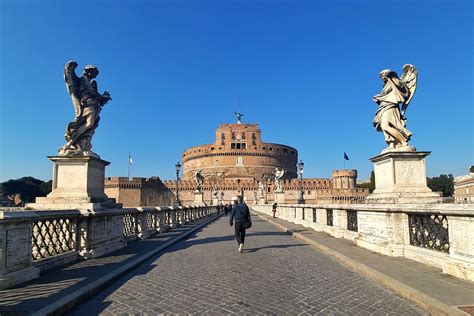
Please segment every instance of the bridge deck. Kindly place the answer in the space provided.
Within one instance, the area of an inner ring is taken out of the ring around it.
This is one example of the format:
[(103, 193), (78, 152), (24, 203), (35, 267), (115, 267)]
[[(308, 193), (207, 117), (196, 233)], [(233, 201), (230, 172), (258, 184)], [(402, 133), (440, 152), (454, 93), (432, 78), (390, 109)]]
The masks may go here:
[[(233, 235), (233, 228), (228, 226), (228, 219), (223, 217), (197, 231), (187, 239), (175, 244), (162, 253), (152, 257), (118, 278), (106, 288), (81, 304), (72, 312), (77, 315), (138, 313), (255, 314), (405, 314), (425, 314), (418, 307), (368, 279), (311, 246), (291, 237), (260, 217), (254, 216), (254, 226), (249, 230), (244, 254), (239, 254)], [(172, 239), (204, 224), (208, 219), (203, 219), (198, 222), (143, 241), (133, 242), (126, 248), (101, 258), (76, 263), (47, 273), (30, 283), (10, 290), (0, 291), (0, 312), (30, 313), (63, 301), (70, 295), (129, 264), (134, 260), (160, 247)], [(419, 290), (450, 305), (471, 305), (474, 298), (474, 287), (471, 283), (440, 275), (438, 270), (401, 258), (388, 258), (351, 245), (347, 240), (333, 238), (301, 226), (276, 219), (275, 223), (301, 233), (308, 238), (308, 242), (315, 241), (412, 286), (410, 279), (417, 280)]]
[(79, 314), (103, 313), (107, 315), (129, 313), (145, 313), (250, 314), (366, 314), (377, 314), (394, 313), (408, 315), (423, 314), (419, 308), (342, 265), (308, 245), (302, 243), (255, 216), (254, 227), (249, 231), (244, 254), (239, 253), (227, 218), (222, 218), (206, 227), (187, 240), (174, 245), (158, 258), (147, 261), (138, 268), (120, 279), (98, 295), (80, 306), (74, 313)]

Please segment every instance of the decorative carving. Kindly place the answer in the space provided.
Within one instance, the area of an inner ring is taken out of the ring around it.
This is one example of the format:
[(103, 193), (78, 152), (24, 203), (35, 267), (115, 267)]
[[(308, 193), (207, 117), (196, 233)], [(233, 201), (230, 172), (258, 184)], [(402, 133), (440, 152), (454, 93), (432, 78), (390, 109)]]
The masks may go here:
[(385, 140), (389, 147), (385, 149), (382, 153), (390, 151), (415, 151), (415, 149), (407, 144), (413, 134), (406, 128), (406, 121), (405, 112), (416, 90), (417, 85), (418, 71), (413, 65), (409, 64), (403, 66), (403, 74), (400, 79), (394, 70), (385, 69), (380, 72), (380, 77), (384, 83), (384, 85), (381, 93), (373, 97), (373, 101), (379, 106), (374, 119), (373, 124), (377, 131), (383, 132)]
[(101, 95), (98, 91), (97, 83), (94, 79), (99, 74), (99, 70), (94, 65), (87, 65), (84, 69), (83, 76), (79, 78), (75, 73), (75, 69), (78, 64), (74, 61), (70, 61), (66, 63), (64, 70), (64, 77), (68, 91), (71, 96), (75, 112), (74, 120), (67, 125), (65, 135), (66, 144), (59, 149), (59, 155), (64, 156), (75, 156), (79, 155), (99, 157), (91, 151), (92, 146), (91, 141), (96, 128), (97, 128), (100, 120), (100, 113), (101, 109), (111, 98), (110, 94), (106, 91)]

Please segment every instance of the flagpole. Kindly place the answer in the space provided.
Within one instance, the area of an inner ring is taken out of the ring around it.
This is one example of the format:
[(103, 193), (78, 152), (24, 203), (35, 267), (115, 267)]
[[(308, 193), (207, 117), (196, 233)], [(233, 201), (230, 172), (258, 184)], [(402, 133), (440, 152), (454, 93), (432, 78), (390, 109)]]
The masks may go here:
[(129, 152), (128, 163), (128, 180), (130, 180), (130, 154)]

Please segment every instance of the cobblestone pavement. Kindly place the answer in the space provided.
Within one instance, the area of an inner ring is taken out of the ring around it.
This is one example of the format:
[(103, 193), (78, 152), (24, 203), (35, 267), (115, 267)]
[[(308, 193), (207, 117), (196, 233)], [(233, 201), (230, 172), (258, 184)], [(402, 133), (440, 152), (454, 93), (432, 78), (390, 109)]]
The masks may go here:
[(272, 225), (254, 216), (254, 225), (248, 232), (244, 254), (239, 254), (233, 235), (233, 229), (228, 224), (228, 218), (224, 217), (204, 228), (194, 236), (173, 246), (160, 256), (149, 260), (96, 296), (83, 303), (73, 313), (77, 315), (89, 315), (101, 313), (105, 315), (126, 314), (205, 314), (209, 315), (234, 314), (269, 315), (273, 314), (310, 315), (318, 314), (325, 315), (416, 315), (425, 313), (413, 304), (399, 297), (316, 250), (275, 229)]

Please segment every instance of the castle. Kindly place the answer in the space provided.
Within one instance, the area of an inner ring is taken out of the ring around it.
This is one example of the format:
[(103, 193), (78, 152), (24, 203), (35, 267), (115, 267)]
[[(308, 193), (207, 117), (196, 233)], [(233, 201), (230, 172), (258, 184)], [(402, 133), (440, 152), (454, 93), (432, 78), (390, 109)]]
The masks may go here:
[[(262, 142), (261, 131), (257, 124), (243, 124), (239, 118), (237, 124), (222, 124), (217, 128), (214, 143), (192, 147), (184, 151), (182, 155), (182, 181), (170, 180), (161, 181), (157, 176), (149, 179), (139, 178), (113, 177), (105, 179), (105, 194), (127, 207), (142, 206), (172, 205), (176, 199), (177, 184), (179, 191), (179, 199), (182, 205), (189, 205), (195, 202), (194, 196), (196, 189), (195, 173), (199, 171), (204, 179), (202, 187), (203, 201), (208, 204), (225, 203), (231, 202), (237, 195), (242, 195), (249, 204), (264, 203), (274, 203), (274, 173), (276, 167), (285, 170), (281, 180), (285, 203), (297, 203), (301, 191), (297, 168), (298, 154), (296, 149), (287, 145)], [(356, 188), (357, 170), (335, 170), (332, 175), (332, 179), (312, 178), (303, 178), (302, 183), (303, 196), (306, 203), (358, 203), (369, 193), (367, 189)]]

